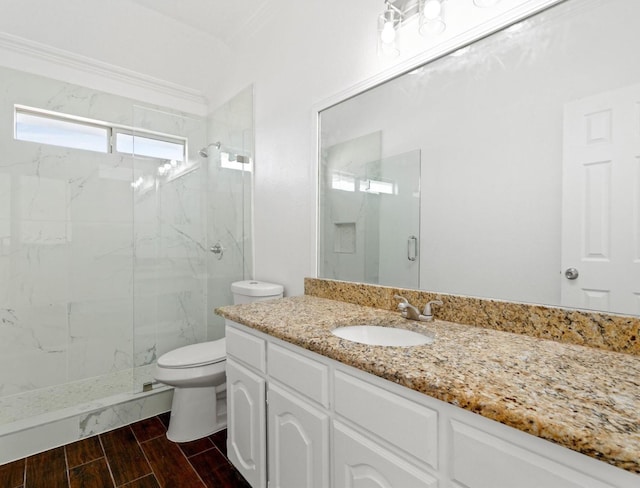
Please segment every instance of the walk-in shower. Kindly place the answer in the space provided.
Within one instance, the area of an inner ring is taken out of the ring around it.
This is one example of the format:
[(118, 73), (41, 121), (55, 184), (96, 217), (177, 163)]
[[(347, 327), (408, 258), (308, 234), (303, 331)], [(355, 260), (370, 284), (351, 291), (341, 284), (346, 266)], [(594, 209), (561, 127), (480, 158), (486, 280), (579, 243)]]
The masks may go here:
[(220, 152), (220, 159), (223, 166), (227, 163), (235, 164), (235, 166), (228, 166), (233, 169), (237, 166), (239, 167), (237, 169), (242, 169), (250, 171), (250, 166), (246, 166), (245, 168), (240, 167), (238, 165), (250, 165), (252, 161), (251, 157), (247, 154), (242, 154), (245, 151), (225, 146), (219, 141), (217, 142), (208, 144), (207, 146), (200, 149), (197, 153), (203, 158), (209, 158), (209, 149), (214, 148)]
[[(242, 255), (250, 246), (250, 173), (222, 168), (218, 154), (203, 161), (197, 151), (209, 140), (223, 140), (243, 148), (243, 154), (252, 154), (252, 120), (239, 121), (232, 113), (240, 103), (245, 114), (253, 96), (250, 87), (211, 115), (216, 121), (170, 109), (147, 106), (128, 98), (0, 67), (0, 134), (0, 237), (0, 463), (113, 428), (168, 409), (171, 390), (151, 384), (154, 363), (162, 353), (180, 346), (223, 336), (223, 324), (212, 309), (231, 302), (230, 283), (249, 277), (250, 260)], [(111, 143), (95, 151), (15, 139), (14, 112), (26, 100), (37, 109), (73, 116), (106, 133)], [(207, 249), (219, 240), (225, 248), (224, 259), (217, 260)]]

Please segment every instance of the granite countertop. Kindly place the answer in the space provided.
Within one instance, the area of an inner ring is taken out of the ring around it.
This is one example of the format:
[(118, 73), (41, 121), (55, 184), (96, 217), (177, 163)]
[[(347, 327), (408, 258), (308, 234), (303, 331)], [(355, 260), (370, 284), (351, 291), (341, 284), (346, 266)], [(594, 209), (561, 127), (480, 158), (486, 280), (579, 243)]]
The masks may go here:
[[(310, 296), (300, 296), (241, 305), (224, 306), (215, 311), (222, 316), (288, 342), (502, 423), (635, 473), (640, 473), (640, 357), (541, 339), (528, 336), (436, 320), (427, 323), (405, 320), (398, 313)], [(434, 344), (406, 348), (363, 345), (335, 337), (330, 331), (338, 325), (382, 324), (435, 333)]]

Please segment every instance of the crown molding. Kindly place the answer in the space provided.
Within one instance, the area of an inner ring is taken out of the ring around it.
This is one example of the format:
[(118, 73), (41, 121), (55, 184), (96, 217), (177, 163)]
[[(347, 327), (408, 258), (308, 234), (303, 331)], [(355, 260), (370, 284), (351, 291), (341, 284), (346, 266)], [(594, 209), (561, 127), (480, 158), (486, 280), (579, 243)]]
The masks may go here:
[(206, 115), (208, 107), (207, 99), (200, 91), (118, 66), (7, 33), (0, 32), (0, 65), (58, 79), (62, 81), (78, 83), (74, 80), (79, 79), (94, 88), (138, 99), (144, 102), (167, 106), (199, 115)]
[(250, 38), (253, 38), (259, 30), (279, 16), (282, 9), (284, 8), (281, 2), (275, 2), (272, 0), (265, 0), (259, 7), (255, 9), (251, 15), (249, 15), (241, 27), (237, 29), (236, 33), (226, 40), (226, 44), (230, 47), (234, 47)]

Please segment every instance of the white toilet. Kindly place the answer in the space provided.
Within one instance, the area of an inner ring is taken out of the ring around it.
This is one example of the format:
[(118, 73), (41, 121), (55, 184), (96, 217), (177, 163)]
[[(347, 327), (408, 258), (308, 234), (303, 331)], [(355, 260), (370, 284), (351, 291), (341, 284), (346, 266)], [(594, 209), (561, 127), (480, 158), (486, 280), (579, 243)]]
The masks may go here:
[[(156, 365), (155, 380), (174, 387), (174, 391), (169, 428), (167, 432), (168, 439), (175, 442), (186, 442), (205, 437), (226, 427), (226, 378), (225, 374), (226, 358), (225, 338), (217, 340), (189, 345), (170, 351), (159, 358)], [(234, 304), (247, 303), (282, 297), (284, 288), (280, 285), (252, 280), (234, 282), (231, 287)]]

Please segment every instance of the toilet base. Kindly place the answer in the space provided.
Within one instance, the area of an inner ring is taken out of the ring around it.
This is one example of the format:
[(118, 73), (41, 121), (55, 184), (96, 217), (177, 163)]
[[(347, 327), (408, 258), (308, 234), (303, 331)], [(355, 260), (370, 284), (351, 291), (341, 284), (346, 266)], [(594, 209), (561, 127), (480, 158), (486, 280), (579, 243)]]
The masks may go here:
[(205, 437), (226, 427), (226, 408), (225, 410), (226, 389), (224, 384), (217, 386), (180, 388), (175, 386), (169, 425), (167, 432), (167, 438), (174, 442), (186, 442), (195, 440)]

